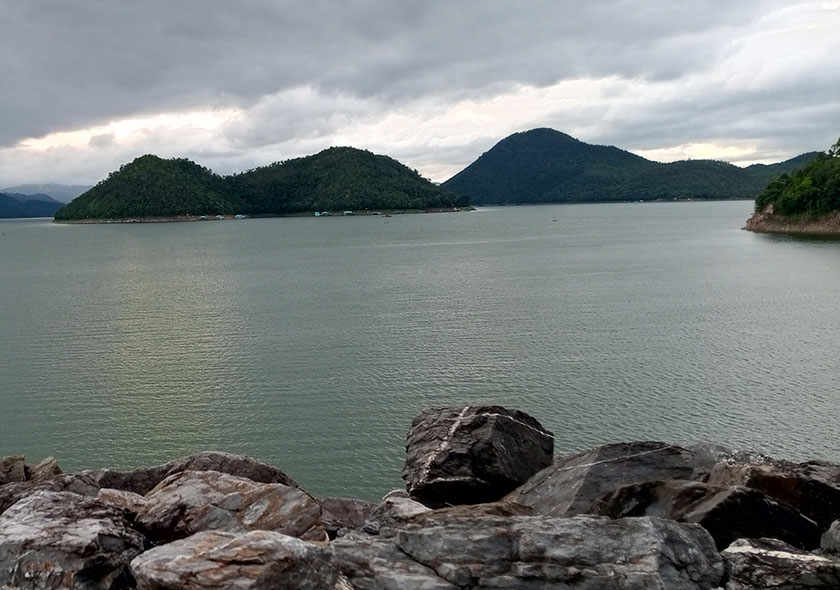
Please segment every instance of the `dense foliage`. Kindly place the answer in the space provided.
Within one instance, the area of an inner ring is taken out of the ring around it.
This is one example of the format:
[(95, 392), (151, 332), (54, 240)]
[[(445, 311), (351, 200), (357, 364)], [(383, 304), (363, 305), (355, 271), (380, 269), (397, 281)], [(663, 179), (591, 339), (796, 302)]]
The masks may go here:
[(840, 210), (840, 138), (828, 151), (804, 166), (788, 174), (784, 174), (769, 183), (763, 192), (756, 198), (755, 211), (762, 211), (772, 204), (774, 213), (791, 216), (819, 216)]
[(473, 204), (535, 203), (554, 202), (599, 202), (682, 198), (729, 199), (755, 197), (771, 178), (812, 158), (816, 154), (806, 154), (792, 161), (770, 166), (758, 165), (742, 168), (723, 162), (707, 160), (684, 161), (665, 164), (654, 162), (615, 147), (590, 145), (555, 130), (542, 128), (515, 134), (501, 141), (464, 170), (445, 183), (444, 187), (468, 197)]
[(126, 165), (55, 213), (58, 220), (232, 214), (286, 214), (310, 211), (332, 211), (378, 209), (422, 209), (458, 206), (467, 203), (466, 199), (445, 191), (393, 159), (352, 148), (331, 148), (316, 155), (273, 164), (228, 177), (222, 177), (186, 159), (165, 160), (151, 155), (143, 156)]
[(0, 218), (48, 217), (53, 216), (56, 211), (61, 207), (61, 203), (57, 202), (46, 195), (38, 195), (34, 196), (26, 195), (0, 193)]

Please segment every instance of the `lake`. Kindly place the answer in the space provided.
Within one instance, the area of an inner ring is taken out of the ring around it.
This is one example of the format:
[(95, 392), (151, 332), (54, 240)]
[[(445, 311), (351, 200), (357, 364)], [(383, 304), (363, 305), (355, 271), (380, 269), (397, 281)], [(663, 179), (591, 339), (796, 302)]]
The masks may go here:
[(558, 455), (605, 443), (649, 438), (674, 442), (710, 441), (796, 460), (821, 458), (840, 462), (839, 403), (840, 242), (753, 234), (740, 230), (753, 204), (741, 201), (513, 207), (444, 214), (231, 220), (195, 223), (58, 225), (43, 219), (0, 221), (0, 455), (25, 454), (31, 463), (53, 454), (67, 471), (105, 466), (124, 469), (155, 464), (204, 449), (245, 453), (277, 465), (313, 494), (376, 498), (401, 484), (404, 438), (412, 417), (426, 407), (492, 403), (523, 409), (554, 431)]

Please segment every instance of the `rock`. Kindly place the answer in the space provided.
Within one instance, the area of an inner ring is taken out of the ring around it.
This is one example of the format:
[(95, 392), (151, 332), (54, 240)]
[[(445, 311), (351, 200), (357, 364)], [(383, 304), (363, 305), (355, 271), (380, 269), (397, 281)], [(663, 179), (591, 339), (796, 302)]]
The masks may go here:
[(362, 528), (376, 507), (374, 503), (355, 499), (339, 498), (332, 498), (328, 497), (316, 500), (321, 507), (321, 518), (324, 528), (332, 540), (343, 530), (357, 530)]
[(60, 475), (50, 479), (34, 480), (6, 484), (0, 487), (0, 515), (21, 499), (37, 492), (46, 491), (52, 491), (56, 492), (65, 491), (87, 496), (95, 496), (99, 489), (93, 479), (84, 475)]
[(815, 521), (822, 531), (826, 531), (834, 520), (840, 519), (840, 466), (823, 462), (793, 463), (757, 455), (750, 457), (738, 457), (732, 460), (719, 462), (711, 472), (708, 483), (721, 486), (743, 485), (760, 491), (774, 500), (788, 504), (809, 518)]
[(361, 539), (350, 536), (336, 540), (332, 545), (341, 571), (357, 589), (444, 589), (469, 588), (475, 590), (498, 588), (536, 589), (543, 588), (638, 590), (653, 588), (668, 589), (708, 589), (717, 587), (723, 582), (724, 566), (711, 537), (702, 527), (653, 518), (633, 518), (614, 520), (589, 516), (570, 518), (522, 516), (467, 516), (441, 524), (407, 524), (391, 539), (381, 537)]
[(130, 492), (108, 488), (102, 488), (97, 492), (96, 499), (101, 502), (124, 511), (129, 518), (133, 521), (142, 510), (148, 505), (149, 501), (146, 497)]
[(821, 537), (820, 547), (825, 553), (838, 555), (840, 552), (840, 520), (833, 522), (825, 533)]
[(327, 536), (321, 521), (321, 509), (311, 497), (299, 489), (281, 484), (258, 483), (244, 478), (213, 471), (184, 471), (168, 477), (146, 495), (148, 502), (141, 509), (136, 520), (137, 525), (155, 541), (170, 541), (208, 530), (232, 532), (244, 532), (252, 530), (269, 530), (311, 541), (325, 541)]
[(840, 588), (840, 561), (835, 559), (806, 552), (792, 547), (776, 539), (742, 539), (736, 541), (722, 552), (730, 576), (725, 590), (756, 590), (765, 589), (782, 590), (835, 589)]
[(275, 532), (261, 530), (242, 533), (207, 531), (198, 533), (188, 538), (153, 548), (134, 559), (130, 566), (139, 590), (328, 590), (334, 588), (338, 574), (329, 549)]
[(185, 471), (217, 471), (263, 483), (277, 483), (298, 488), (298, 484), (280, 470), (270, 465), (247, 456), (211, 451), (188, 456), (159, 466), (138, 469), (128, 472), (121, 472), (102, 469), (85, 472), (93, 477), (100, 487), (130, 491), (143, 496), (168, 476)]
[(57, 461), (54, 457), (47, 457), (33, 467), (26, 467), (27, 479), (37, 481), (51, 479), (62, 474), (63, 473)]
[(581, 453), (557, 459), (551, 466), (537, 474), (507, 496), (506, 500), (532, 507), (539, 514), (554, 516), (568, 516), (587, 513), (599, 499), (625, 485), (657, 480), (692, 480), (700, 475), (695, 465), (695, 455), (690, 450), (660, 442), (632, 442), (606, 445)]
[(23, 498), (0, 516), (0, 588), (5, 584), (15, 588), (40, 589), (78, 588), (107, 589), (122, 587), (129, 582), (126, 565), (145, 548), (146, 540), (126, 522), (121, 511), (103, 504), (94, 499), (69, 492), (40, 491)]
[(594, 513), (616, 518), (632, 516), (656, 516), (688, 523), (700, 524), (711, 534), (721, 551), (738, 538), (771, 537), (785, 541), (803, 549), (813, 549), (819, 546), (820, 532), (816, 524), (788, 506), (772, 500), (759, 491), (740, 486), (725, 488), (689, 481), (655, 481), (625, 486), (609, 494), (596, 503)]
[(13, 456), (5, 456), (0, 459), (0, 486), (10, 483), (26, 481), (25, 461), (25, 457), (21, 455), (15, 455)]
[(341, 577), (349, 582), (353, 590), (460, 590), (436, 574), (432, 569), (413, 560), (399, 549), (392, 539), (356, 535), (352, 534), (336, 539), (331, 545)]
[(523, 412), (496, 406), (468, 406), (461, 408), (427, 409), (413, 420), (406, 442), (406, 459), (403, 476), (411, 497), (430, 507), (460, 504), (471, 504), (498, 500), (540, 470), (550, 465), (552, 460), (554, 437), (535, 419)]
[(412, 499), (389, 495), (385, 500), (374, 509), (363, 525), (362, 530), (367, 533), (376, 535), (380, 534), (382, 528), (388, 528), (396, 526), (409, 520), (416, 515), (431, 511), (430, 508)]

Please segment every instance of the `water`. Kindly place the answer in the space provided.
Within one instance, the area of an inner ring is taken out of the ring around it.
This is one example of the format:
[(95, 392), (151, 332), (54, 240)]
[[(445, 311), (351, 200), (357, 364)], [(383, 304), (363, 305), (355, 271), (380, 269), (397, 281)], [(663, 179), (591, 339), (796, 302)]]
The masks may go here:
[(124, 469), (159, 463), (206, 448), (246, 453), (279, 466), (314, 494), (376, 498), (400, 484), (404, 437), (412, 417), (428, 406), (495, 403), (526, 410), (555, 432), (558, 454), (623, 440), (712, 441), (798, 460), (817, 458), (840, 461), (837, 327), (840, 323), (840, 242), (755, 235), (739, 229), (750, 212), (751, 202), (721, 202), (523, 207), (486, 209), (470, 213), (375, 217), (262, 219), (180, 224), (56, 225), (44, 220), (0, 221), (0, 454), (25, 453), (31, 462), (54, 454), (67, 471), (102, 466)]

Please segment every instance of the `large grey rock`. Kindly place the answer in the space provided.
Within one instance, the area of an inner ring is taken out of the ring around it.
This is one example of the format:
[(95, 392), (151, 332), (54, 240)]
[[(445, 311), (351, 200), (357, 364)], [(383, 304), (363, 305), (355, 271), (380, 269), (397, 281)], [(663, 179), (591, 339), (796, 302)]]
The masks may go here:
[(722, 552), (730, 576), (725, 590), (760, 590), (764, 589), (785, 590), (835, 589), (840, 588), (840, 561), (834, 558), (818, 555), (800, 550), (775, 539), (743, 539), (736, 541)]
[(597, 501), (607, 494), (625, 485), (657, 480), (691, 480), (699, 476), (694, 453), (684, 448), (660, 442), (632, 442), (605, 445), (582, 453), (556, 459), (552, 465), (537, 474), (507, 496), (506, 500), (530, 506), (539, 514), (554, 516), (570, 516), (589, 512)]
[(130, 563), (139, 590), (330, 590), (336, 585), (338, 573), (330, 551), (326, 548), (271, 531), (256, 531), (241, 533), (209, 531), (148, 550)]
[(213, 451), (209, 451), (188, 456), (157, 466), (142, 468), (127, 472), (121, 472), (104, 469), (85, 472), (92, 476), (100, 487), (130, 491), (143, 496), (168, 476), (185, 471), (217, 471), (263, 483), (278, 483), (294, 487), (299, 486), (284, 473), (275, 467), (247, 456)]
[(12, 456), (5, 456), (0, 459), (0, 486), (10, 483), (26, 481), (25, 461), (25, 457), (21, 455), (14, 455)]
[(34, 480), (36, 481), (50, 479), (62, 475), (63, 472), (57, 461), (54, 457), (48, 457), (33, 466), (26, 466), (26, 470), (27, 480)]
[(398, 496), (389, 496), (373, 509), (371, 513), (362, 526), (362, 530), (370, 534), (379, 534), (383, 528), (388, 529), (408, 521), (416, 515), (431, 511), (432, 509), (412, 499)]
[(468, 406), (460, 408), (427, 409), (413, 420), (406, 441), (406, 459), (403, 475), (410, 496), (429, 507), (496, 501), (539, 471), (550, 465), (552, 460), (554, 436), (534, 418), (523, 412), (496, 406)]
[(345, 498), (325, 497), (317, 500), (322, 510), (321, 517), (324, 527), (331, 539), (336, 537), (341, 532), (361, 529), (369, 518), (376, 507), (374, 503), (356, 499)]
[(709, 484), (724, 486), (741, 485), (756, 489), (775, 500), (786, 503), (816, 522), (822, 531), (827, 530), (834, 520), (840, 519), (840, 466), (830, 463), (813, 461), (804, 463), (796, 463), (780, 460), (776, 460), (760, 455), (736, 457), (730, 460), (719, 462), (713, 469), (708, 479)]
[(131, 492), (106, 488), (101, 488), (95, 496), (98, 501), (124, 511), (129, 519), (134, 520), (141, 511), (147, 506), (149, 502), (148, 498)]
[(418, 517), (425, 522), (404, 525), (393, 538), (374, 537), (365, 539), (351, 536), (335, 540), (333, 546), (341, 571), (358, 590), (403, 589), (461, 589), (483, 590), (493, 588), (526, 589), (561, 588), (628, 590), (669, 589), (680, 590), (717, 588), (724, 580), (724, 565), (711, 537), (702, 527), (653, 518), (633, 518), (614, 520), (589, 516), (570, 518), (522, 516), (459, 516), (451, 514), (439, 523), (432, 522), (430, 513)]
[(343, 578), (347, 580), (353, 590), (461, 590), (439, 576), (430, 568), (415, 561), (401, 551), (391, 539), (352, 534), (334, 540), (331, 545), (337, 566)]
[(0, 487), (0, 514), (20, 500), (37, 492), (46, 491), (60, 492), (65, 491), (87, 496), (95, 496), (100, 488), (93, 479), (85, 475), (68, 475), (64, 474), (47, 479), (31, 480), (6, 484)]
[(184, 471), (168, 477), (146, 495), (148, 502), (141, 507), (136, 519), (137, 525), (156, 541), (169, 541), (185, 537), (201, 531), (211, 530), (233, 532), (244, 532), (252, 530), (269, 530), (311, 541), (322, 541), (328, 539), (320, 518), (321, 509), (311, 497), (299, 489), (281, 484), (266, 484), (214, 471)]
[(127, 564), (145, 548), (146, 542), (142, 535), (130, 527), (121, 510), (107, 506), (91, 498), (68, 492), (49, 492), (41, 491), (27, 496), (8, 509), (0, 518), (0, 584), (22, 589), (107, 589), (124, 587), (131, 580), (127, 575)]
[(827, 531), (822, 536), (820, 546), (824, 553), (837, 555), (840, 554), (840, 520), (838, 520), (833, 522)]
[(820, 531), (815, 523), (788, 506), (772, 500), (759, 491), (741, 486), (724, 488), (696, 482), (674, 480), (670, 481), (647, 482), (625, 486), (609, 494), (596, 503), (593, 512), (614, 518), (633, 516), (654, 516), (702, 525), (714, 538), (718, 549), (723, 549), (739, 538), (773, 537), (790, 543), (802, 549), (813, 549), (819, 546)]

